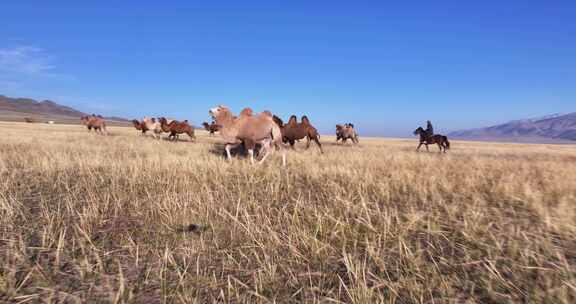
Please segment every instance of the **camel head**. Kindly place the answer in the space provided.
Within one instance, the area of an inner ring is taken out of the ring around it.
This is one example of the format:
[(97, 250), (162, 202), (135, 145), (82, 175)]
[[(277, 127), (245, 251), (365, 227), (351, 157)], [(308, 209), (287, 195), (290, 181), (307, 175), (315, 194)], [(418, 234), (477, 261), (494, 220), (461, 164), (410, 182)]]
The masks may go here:
[(216, 107), (209, 110), (209, 115), (213, 118), (216, 123), (220, 125), (222, 120), (227, 118), (228, 117), (233, 118), (233, 116), (229, 108), (225, 106), (220, 105)]
[(207, 122), (203, 122), (202, 124), (207, 131), (211, 130), (210, 129), (210, 126)]
[(133, 119), (132, 122), (135, 127), (139, 127), (140, 125), (140, 121), (139, 121), (135, 119)]
[(343, 126), (339, 124), (336, 125), (336, 130), (339, 131), (341, 131), (343, 128)]

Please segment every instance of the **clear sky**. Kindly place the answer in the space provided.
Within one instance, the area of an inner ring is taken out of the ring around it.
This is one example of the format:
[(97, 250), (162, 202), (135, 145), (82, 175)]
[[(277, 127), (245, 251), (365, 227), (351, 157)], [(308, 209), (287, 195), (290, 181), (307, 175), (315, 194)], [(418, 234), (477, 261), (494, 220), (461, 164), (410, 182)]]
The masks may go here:
[(323, 133), (332, 132), (336, 123), (353, 121), (364, 135), (409, 136), (413, 129), (430, 118), (439, 132), (484, 126), (513, 119), (576, 111), (576, 1), (287, 1), (18, 1), (3, 1), (0, 22), (0, 95), (49, 99), (86, 111), (132, 118), (147, 115), (163, 115), (193, 121), (196, 125), (209, 120), (208, 109), (221, 103), (237, 111), (246, 106), (259, 110), (268, 109), (283, 116), (307, 114)]

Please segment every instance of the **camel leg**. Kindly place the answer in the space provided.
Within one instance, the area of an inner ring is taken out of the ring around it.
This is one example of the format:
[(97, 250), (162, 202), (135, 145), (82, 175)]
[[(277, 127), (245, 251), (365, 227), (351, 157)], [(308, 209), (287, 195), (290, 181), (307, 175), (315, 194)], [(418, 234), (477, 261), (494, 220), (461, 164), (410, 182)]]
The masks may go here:
[(316, 137), (313, 139), (318, 146), (320, 150), (321, 154), (323, 154), (324, 153), (322, 147), (322, 146), (318, 138), (319, 137)]
[(249, 149), (248, 151), (250, 158), (251, 164), (254, 165), (254, 149)]
[(427, 152), (429, 151), (429, 147), (427, 143), (425, 145)]
[(225, 148), (227, 156), (227, 160), (230, 161), (231, 161), (232, 157), (231, 156), (231, 151), (232, 145), (228, 144), (226, 144)]
[(261, 152), (259, 153), (264, 153), (261, 160), (260, 159), (259, 164), (262, 164), (268, 156), (269, 154), (273, 153), (272, 144), (272, 142), (270, 141), (263, 141), (262, 144)]
[(419, 151), (420, 147), (424, 144), (421, 142), (418, 146), (416, 150), (417, 151)]
[(307, 141), (306, 146), (306, 150), (308, 150), (310, 146), (311, 139), (310, 136), (306, 136)]

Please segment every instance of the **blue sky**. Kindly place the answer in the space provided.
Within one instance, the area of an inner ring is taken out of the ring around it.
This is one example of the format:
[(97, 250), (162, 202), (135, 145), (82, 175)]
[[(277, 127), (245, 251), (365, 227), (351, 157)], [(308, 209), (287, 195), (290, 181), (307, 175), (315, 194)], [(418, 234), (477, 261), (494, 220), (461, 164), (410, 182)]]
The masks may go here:
[(335, 123), (353, 121), (364, 135), (409, 136), (413, 129), (430, 118), (439, 132), (478, 127), (520, 118), (576, 111), (576, 1), (417, 1), (341, 1), (166, 1), (155, 3), (139, 1), (20, 1), (3, 2), (0, 23), (0, 95), (49, 99), (87, 111), (130, 118), (148, 115), (162, 115), (188, 119), (196, 124), (209, 120), (207, 112), (210, 107), (223, 103), (237, 111), (246, 106), (259, 110), (268, 109), (283, 116), (307, 114), (323, 133), (332, 133)]

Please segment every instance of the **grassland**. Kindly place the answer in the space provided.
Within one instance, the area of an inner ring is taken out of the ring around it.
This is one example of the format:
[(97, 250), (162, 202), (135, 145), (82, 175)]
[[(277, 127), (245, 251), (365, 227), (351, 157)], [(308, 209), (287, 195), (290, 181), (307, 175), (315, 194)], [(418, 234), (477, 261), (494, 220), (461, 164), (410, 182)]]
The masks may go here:
[(212, 138), (199, 131), (198, 143), (175, 143), (143, 137), (131, 128), (110, 127), (111, 136), (90, 135), (79, 126), (0, 123), (0, 302), (144, 303), (339, 303), (574, 303), (576, 299), (576, 147), (567, 145), (537, 145), (454, 142), (449, 154), (414, 152), (415, 140), (362, 139), (359, 147), (334, 145), (332, 137), (324, 136), (326, 155), (320, 155), (317, 150), (289, 152), (288, 167), (282, 170), (279, 157), (272, 157), (263, 166), (251, 166), (246, 158), (227, 163)]

